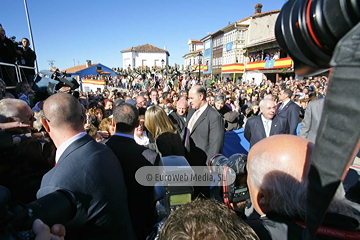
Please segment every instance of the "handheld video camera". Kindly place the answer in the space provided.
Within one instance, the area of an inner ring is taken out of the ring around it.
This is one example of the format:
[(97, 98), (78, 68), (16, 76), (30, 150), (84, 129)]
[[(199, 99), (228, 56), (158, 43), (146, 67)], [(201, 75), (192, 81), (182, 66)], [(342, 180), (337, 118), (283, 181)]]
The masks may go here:
[[(209, 171), (216, 174), (222, 174), (224, 179), (222, 186), (222, 191), (224, 202), (228, 207), (232, 203), (237, 203), (249, 199), (249, 193), (247, 185), (247, 173), (246, 169), (247, 159), (247, 155), (243, 154), (234, 154), (228, 158), (220, 154), (216, 154), (209, 160), (208, 165)], [(222, 169), (223, 173), (218, 173), (219, 169)], [(230, 169), (234, 170), (234, 172), (228, 170)], [(229, 182), (233, 182), (232, 184), (228, 184)]]
[(54, 72), (50, 71), (46, 71), (44, 70), (39, 72), (36, 77), (34, 83), (34, 90), (38, 92), (42, 92), (51, 95), (57, 92), (63, 87), (70, 87), (71, 91), (69, 93), (74, 90), (80, 87), (78, 83), (74, 78), (70, 77), (66, 77), (66, 73), (62, 73), (57, 68)]
[(19, 202), (9, 202), (10, 196), (9, 190), (2, 186), (0, 186), (0, 239), (34, 239), (35, 236), (32, 230), (32, 224), (36, 219), (40, 219), (50, 227), (55, 224), (64, 224), (74, 218), (77, 210), (75, 201), (71, 194), (63, 190), (58, 190), (54, 192), (25, 205)]

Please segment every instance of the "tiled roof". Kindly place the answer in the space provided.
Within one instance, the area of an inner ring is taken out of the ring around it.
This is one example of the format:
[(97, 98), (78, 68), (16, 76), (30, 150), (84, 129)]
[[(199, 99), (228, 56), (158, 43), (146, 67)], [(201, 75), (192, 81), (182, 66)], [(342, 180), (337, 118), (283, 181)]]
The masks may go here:
[(280, 12), (281, 9), (277, 9), (279, 10), (274, 10), (266, 12), (260, 13), (255, 14), (245, 18), (241, 20), (237, 21), (237, 23), (240, 23), (245, 21), (253, 17), (259, 17), (271, 14)]
[(198, 40), (190, 39), (191, 42), (200, 42), (202, 41)]
[(170, 56), (169, 52), (167, 50), (156, 47), (150, 44), (146, 44), (135, 47), (132, 47), (122, 50), (121, 53), (130, 52), (158, 52), (167, 53), (169, 57)]
[(184, 56), (195, 54), (203, 51), (203, 47), (202, 49), (199, 49), (195, 51), (193, 51), (184, 55), (183, 57), (186, 57)]
[[(75, 73), (79, 71), (83, 70), (87, 68), (89, 68), (85, 66), (87, 65), (79, 65), (72, 67), (61, 71), (64, 72), (66, 71), (68, 73)], [(100, 63), (94, 63), (96, 64), (92, 64), (88, 67), (91, 67), (95, 65), (97, 65)]]

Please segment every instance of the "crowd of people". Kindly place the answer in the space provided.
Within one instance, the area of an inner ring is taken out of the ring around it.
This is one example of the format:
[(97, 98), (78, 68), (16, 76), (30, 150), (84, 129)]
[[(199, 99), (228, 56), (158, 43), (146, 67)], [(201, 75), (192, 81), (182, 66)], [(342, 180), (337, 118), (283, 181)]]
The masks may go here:
[[(26, 77), (16, 87), (14, 93), (7, 92), (6, 85), (15, 83), (12, 74), (3, 75), (7, 68), (2, 68), (3, 81), (0, 77), (0, 184), (9, 189), (12, 195), (11, 200), (29, 203), (60, 189), (69, 193), (76, 202), (76, 213), (74, 218), (63, 225), (52, 225), (53, 239), (62, 238), (66, 232), (66, 239), (147, 239), (158, 220), (155, 215), (154, 187), (140, 185), (135, 179), (136, 171), (143, 167), (159, 166), (162, 156), (184, 156), (191, 166), (205, 166), (213, 156), (222, 152), (225, 133), (244, 128), (244, 136), (250, 144), (247, 168), (247, 182), (250, 194), (250, 199), (257, 217), (245, 217), (243, 205), (233, 205), (234, 212), (218, 201), (206, 199), (214, 197), (209, 186), (194, 186), (194, 196), (199, 198), (182, 206), (168, 217), (160, 232), (160, 239), (301, 239), (306, 207), (307, 176), (309, 172), (309, 155), (312, 151), (328, 85), (327, 76), (305, 78), (279, 77), (277, 81), (248, 79), (237, 82), (230, 79), (219, 81), (206, 74), (200, 78), (196, 75), (150, 77), (142, 75), (134, 79), (124, 76), (90, 75), (82, 79), (105, 80), (107, 87), (101, 92), (73, 91), (67, 86), (50, 96), (33, 90), (34, 73), (24, 71)], [(357, 232), (360, 218), (359, 198), (356, 182), (345, 188), (341, 185), (331, 203), (323, 225), (319, 230), (319, 239), (338, 239), (339, 232), (355, 239), (359, 236)], [(14, 51), (14, 59), (25, 65), (35, 61), (36, 55), (29, 47), (29, 40), (22, 38), (22, 48)], [(50, 239), (50, 230), (42, 221), (36, 220), (33, 226), (34, 232), (39, 234), (39, 239)], [(0, 43), (0, 61), (6, 62), (4, 56), (10, 53)], [(267, 54), (263, 60), (277, 59), (279, 53)], [(0, 41), (7, 41), (4, 30), (0, 24)], [(250, 56), (249, 61), (260, 61), (259, 56)]]

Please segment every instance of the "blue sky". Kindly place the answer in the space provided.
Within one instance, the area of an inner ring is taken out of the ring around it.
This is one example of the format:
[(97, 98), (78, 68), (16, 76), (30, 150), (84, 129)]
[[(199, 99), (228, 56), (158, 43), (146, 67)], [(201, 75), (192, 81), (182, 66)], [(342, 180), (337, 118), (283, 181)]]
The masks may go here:
[[(246, 0), (215, 1), (211, 0), (207, 1), (173, 0), (168, 1), (158, 0), (148, 1), (142, 0), (134, 1), (106, 0), (98, 1), (90, 0), (86, 1), (74, 0), (27, 0), (35, 45), (40, 70), (49, 68), (48, 60), (54, 60), (54, 65), (62, 70), (74, 66), (74, 59), (76, 64), (85, 64), (85, 60), (90, 60), (94, 63), (100, 63), (109, 67), (121, 67), (122, 57), (120, 51), (126, 48), (149, 43), (162, 49), (165, 45), (170, 53), (170, 66), (175, 63), (183, 64), (182, 56), (188, 52), (187, 39), (201, 39), (209, 33), (214, 32), (224, 27), (230, 22), (238, 21), (253, 14), (256, 3), (263, 3), (263, 12), (280, 9), (286, 1), (282, 0), (262, 0), (258, 1)], [(19, 42), (23, 36), (29, 38), (28, 28), (23, 0), (0, 0), (1, 8), (0, 22), (6, 31), (7, 37), (16, 36)]]

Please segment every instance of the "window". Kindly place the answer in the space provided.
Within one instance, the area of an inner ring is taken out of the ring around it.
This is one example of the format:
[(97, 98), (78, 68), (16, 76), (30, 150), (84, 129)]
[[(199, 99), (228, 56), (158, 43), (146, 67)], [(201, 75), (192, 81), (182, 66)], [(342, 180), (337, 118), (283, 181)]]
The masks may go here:
[(210, 48), (210, 40), (209, 40), (205, 42), (205, 50)]
[(239, 33), (239, 40), (244, 40), (245, 37), (244, 30), (241, 30)]
[(160, 62), (158, 59), (156, 61), (155, 59), (154, 66), (160, 66)]

